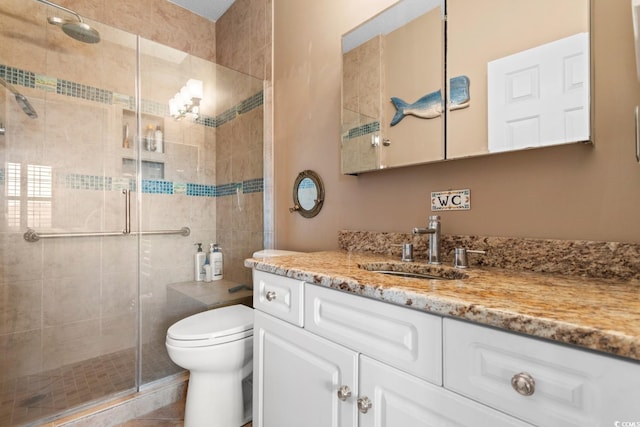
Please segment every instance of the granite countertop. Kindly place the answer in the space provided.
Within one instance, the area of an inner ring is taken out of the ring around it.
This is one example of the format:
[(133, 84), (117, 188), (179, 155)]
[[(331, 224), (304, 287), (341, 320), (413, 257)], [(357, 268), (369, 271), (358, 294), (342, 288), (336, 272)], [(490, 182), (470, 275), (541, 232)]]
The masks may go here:
[[(245, 266), (272, 273), (440, 315), (463, 319), (482, 324), (640, 361), (640, 280), (601, 279), (506, 270), (486, 267), (472, 267), (462, 271), (446, 265), (431, 266), (421, 262), (403, 263), (396, 257), (359, 252), (327, 251), (288, 256), (245, 260)], [(433, 273), (453, 278), (451, 280), (417, 279), (383, 275), (363, 269), (362, 265), (382, 269)]]

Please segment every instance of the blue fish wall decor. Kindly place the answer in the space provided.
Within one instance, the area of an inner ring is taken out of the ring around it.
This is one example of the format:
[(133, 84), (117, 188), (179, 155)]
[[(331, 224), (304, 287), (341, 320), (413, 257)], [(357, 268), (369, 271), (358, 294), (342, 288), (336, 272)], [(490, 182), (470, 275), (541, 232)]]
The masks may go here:
[[(393, 126), (400, 122), (406, 115), (412, 115), (417, 117), (430, 119), (442, 115), (442, 97), (441, 90), (437, 90), (422, 97), (412, 104), (410, 104), (397, 97), (392, 97), (391, 101), (396, 108), (396, 112), (389, 125)], [(450, 79), (450, 110), (454, 110), (464, 108), (468, 106), (470, 102), (470, 94), (469, 89), (470, 81), (467, 76), (458, 76)]]

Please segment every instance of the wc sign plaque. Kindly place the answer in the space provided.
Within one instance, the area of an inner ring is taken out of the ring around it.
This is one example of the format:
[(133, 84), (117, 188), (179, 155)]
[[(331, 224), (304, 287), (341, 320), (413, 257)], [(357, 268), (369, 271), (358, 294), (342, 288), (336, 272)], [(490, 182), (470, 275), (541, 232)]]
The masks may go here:
[(455, 190), (436, 192), (431, 192), (431, 211), (466, 210), (470, 210), (470, 191), (468, 188), (463, 190)]

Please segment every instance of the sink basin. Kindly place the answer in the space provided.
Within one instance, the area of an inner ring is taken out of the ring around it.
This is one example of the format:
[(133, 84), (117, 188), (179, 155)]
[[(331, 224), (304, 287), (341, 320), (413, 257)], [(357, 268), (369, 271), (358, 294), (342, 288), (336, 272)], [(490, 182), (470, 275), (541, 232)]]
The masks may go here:
[(399, 271), (387, 270), (368, 270), (372, 272), (388, 275), (408, 278), (429, 279), (452, 280), (448, 277), (437, 276), (439, 275), (416, 273)]
[(466, 279), (468, 275), (459, 270), (444, 266), (418, 263), (409, 263), (377, 262), (375, 263), (360, 264), (359, 268), (375, 273), (399, 277), (431, 280), (435, 279), (440, 280), (453, 280)]

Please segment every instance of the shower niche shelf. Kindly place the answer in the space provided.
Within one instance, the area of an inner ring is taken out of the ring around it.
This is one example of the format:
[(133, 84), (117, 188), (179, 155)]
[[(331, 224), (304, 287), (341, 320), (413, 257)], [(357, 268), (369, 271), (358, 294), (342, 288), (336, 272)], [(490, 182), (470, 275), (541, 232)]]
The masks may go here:
[[(142, 138), (137, 137), (137, 119), (135, 111), (123, 109), (122, 118), (122, 148), (126, 150), (130, 150), (134, 148), (139, 139), (143, 145), (142, 149), (143, 157), (148, 157), (152, 160), (158, 159), (157, 155), (163, 155), (166, 150), (166, 137), (164, 137), (165, 129), (164, 117), (144, 113), (141, 115), (142, 121), (141, 126), (142, 134)], [(157, 147), (153, 144), (147, 145), (146, 140), (146, 136), (150, 127), (153, 132), (158, 128), (162, 129), (164, 142), (161, 151), (157, 151)], [(148, 148), (151, 145), (151, 149)]]
[[(165, 166), (163, 162), (158, 162), (146, 160), (141, 160), (141, 175), (142, 179), (159, 180), (165, 180)], [(136, 172), (136, 160), (132, 158), (128, 158), (124, 157), (122, 160), (122, 172), (126, 175), (134, 176)]]

